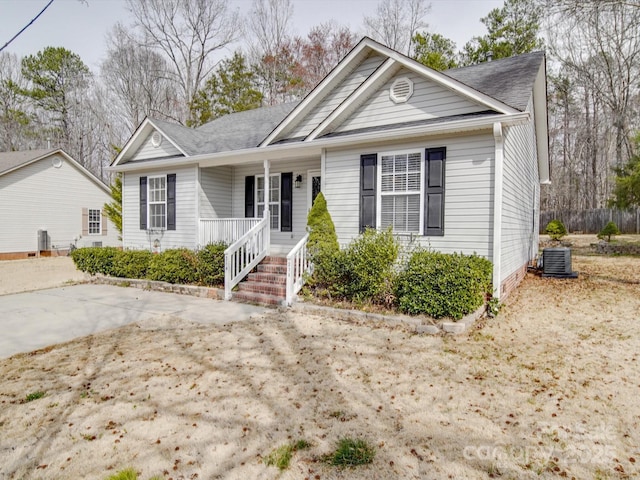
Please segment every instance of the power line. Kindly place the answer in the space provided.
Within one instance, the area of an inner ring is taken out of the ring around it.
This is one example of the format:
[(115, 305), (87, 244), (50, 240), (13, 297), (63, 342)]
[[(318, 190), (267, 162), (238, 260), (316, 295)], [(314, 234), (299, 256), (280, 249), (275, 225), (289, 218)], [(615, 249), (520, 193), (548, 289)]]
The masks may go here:
[(26, 25), (16, 34), (7, 42), (1, 47), (0, 48), (0, 53), (30, 26), (36, 21), (53, 2), (55, 0), (50, 0), (44, 8)]

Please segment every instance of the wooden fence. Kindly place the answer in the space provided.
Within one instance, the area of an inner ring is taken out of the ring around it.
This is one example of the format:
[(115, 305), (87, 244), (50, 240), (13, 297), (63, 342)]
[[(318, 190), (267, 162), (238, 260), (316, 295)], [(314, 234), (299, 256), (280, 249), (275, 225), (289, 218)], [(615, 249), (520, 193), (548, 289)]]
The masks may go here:
[(541, 212), (540, 219), (540, 233), (543, 233), (546, 226), (552, 219), (559, 219), (565, 226), (569, 233), (581, 232), (584, 233), (597, 234), (609, 221), (613, 221), (622, 233), (627, 234), (636, 234), (640, 233), (640, 209), (621, 211), (623, 210), (605, 209), (594, 209), (590, 210), (571, 211), (567, 210), (547, 211)]

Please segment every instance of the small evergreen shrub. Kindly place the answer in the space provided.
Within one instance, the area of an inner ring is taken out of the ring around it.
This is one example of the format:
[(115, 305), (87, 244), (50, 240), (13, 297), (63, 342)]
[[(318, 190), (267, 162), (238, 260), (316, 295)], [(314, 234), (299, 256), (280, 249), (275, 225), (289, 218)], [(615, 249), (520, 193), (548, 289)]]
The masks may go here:
[(179, 249), (169, 249), (153, 256), (150, 263), (147, 276), (150, 280), (161, 281), (177, 284), (191, 284), (197, 282), (197, 269), (198, 263), (197, 255), (193, 251), (183, 248)]
[(307, 222), (307, 226), (309, 233), (309, 239), (307, 244), (307, 248), (311, 261), (314, 265), (314, 274), (310, 284), (316, 287), (325, 287), (335, 281), (336, 277), (336, 272), (335, 268), (336, 264), (335, 257), (339, 251), (339, 246), (335, 226), (329, 213), (324, 195), (320, 192), (314, 201), (313, 205), (308, 215)]
[(142, 279), (146, 277), (153, 255), (152, 253), (147, 250), (128, 250), (124, 251), (120, 251), (114, 258), (113, 269), (113, 275), (117, 277), (135, 279)]
[(224, 252), (227, 246), (223, 241), (218, 243), (210, 244), (206, 246), (197, 253), (197, 277), (200, 284), (208, 286), (219, 286), (224, 284), (224, 273), (225, 261)]
[(566, 235), (567, 235), (567, 231), (563, 223), (559, 219), (554, 219), (548, 223), (545, 229), (545, 233), (549, 235), (551, 239), (557, 241)]
[(597, 237), (599, 239), (604, 239), (606, 236), (606, 241), (609, 242), (611, 241), (611, 236), (619, 235), (621, 233), (617, 226), (614, 222), (610, 221), (605, 226), (598, 234)]
[(483, 306), (486, 295), (490, 292), (492, 277), (492, 262), (476, 255), (448, 254), (418, 249), (411, 256), (405, 269), (400, 273), (396, 283), (396, 294), (399, 310), (409, 314), (425, 314), (435, 318), (450, 317), (457, 320)]
[(347, 248), (335, 256), (336, 268), (340, 281), (333, 285), (334, 291), (352, 301), (359, 302), (386, 303), (386, 297), (394, 276), (394, 266), (398, 258), (399, 246), (390, 228), (384, 231), (377, 231), (373, 229), (368, 229), (361, 235), (351, 242)]
[(98, 273), (106, 275), (113, 275), (114, 258), (120, 253), (120, 250), (114, 247), (85, 247), (72, 251), (71, 256), (77, 269), (94, 275)]

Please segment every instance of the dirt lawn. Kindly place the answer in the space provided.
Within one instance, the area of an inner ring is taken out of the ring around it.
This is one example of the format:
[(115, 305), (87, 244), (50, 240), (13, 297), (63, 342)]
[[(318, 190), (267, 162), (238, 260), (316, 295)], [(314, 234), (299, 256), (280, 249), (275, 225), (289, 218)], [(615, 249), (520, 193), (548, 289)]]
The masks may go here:
[[(578, 280), (550, 280), (530, 275), (508, 300), (501, 314), (470, 333), (458, 336), (422, 336), (378, 325), (355, 324), (298, 312), (274, 313), (252, 324), (242, 323), (221, 327), (197, 325), (181, 319), (164, 317), (0, 361), (0, 479), (33, 479), (102, 478), (130, 466), (145, 480), (154, 475), (167, 479), (257, 478), (310, 479), (410, 479), (556, 478), (597, 479), (636, 478), (640, 473), (640, 332), (640, 258), (574, 256), (574, 268), (581, 273)], [(373, 465), (343, 470), (320, 461), (341, 436), (364, 438), (377, 447)], [(282, 473), (262, 461), (275, 447), (300, 439), (310, 441), (312, 448), (294, 453), (290, 468)], [(45, 397), (26, 403), (27, 394), (46, 391)]]

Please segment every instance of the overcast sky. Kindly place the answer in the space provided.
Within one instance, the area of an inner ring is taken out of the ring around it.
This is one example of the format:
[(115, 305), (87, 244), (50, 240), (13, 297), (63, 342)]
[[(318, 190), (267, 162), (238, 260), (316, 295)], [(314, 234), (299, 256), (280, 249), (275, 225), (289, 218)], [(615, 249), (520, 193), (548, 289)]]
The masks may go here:
[[(52, 4), (35, 23), (22, 33), (6, 50), (22, 56), (35, 53), (47, 46), (61, 46), (78, 54), (91, 69), (96, 71), (105, 54), (105, 38), (107, 33), (116, 22), (130, 24), (130, 17), (125, 8), (125, 0), (55, 0)], [(431, 11), (427, 18), (430, 32), (440, 33), (454, 40), (460, 49), (471, 37), (487, 33), (480, 21), (490, 10), (503, 5), (503, 0), (431, 0)], [(375, 11), (378, 0), (293, 0), (294, 6), (293, 28), (295, 33), (305, 35), (312, 26), (334, 19), (338, 24), (349, 26), (353, 30), (361, 33), (362, 17)], [(47, 4), (49, 0), (0, 0), (0, 47), (4, 44), (24, 26)], [(245, 14), (250, 8), (251, 0), (228, 0)]]

